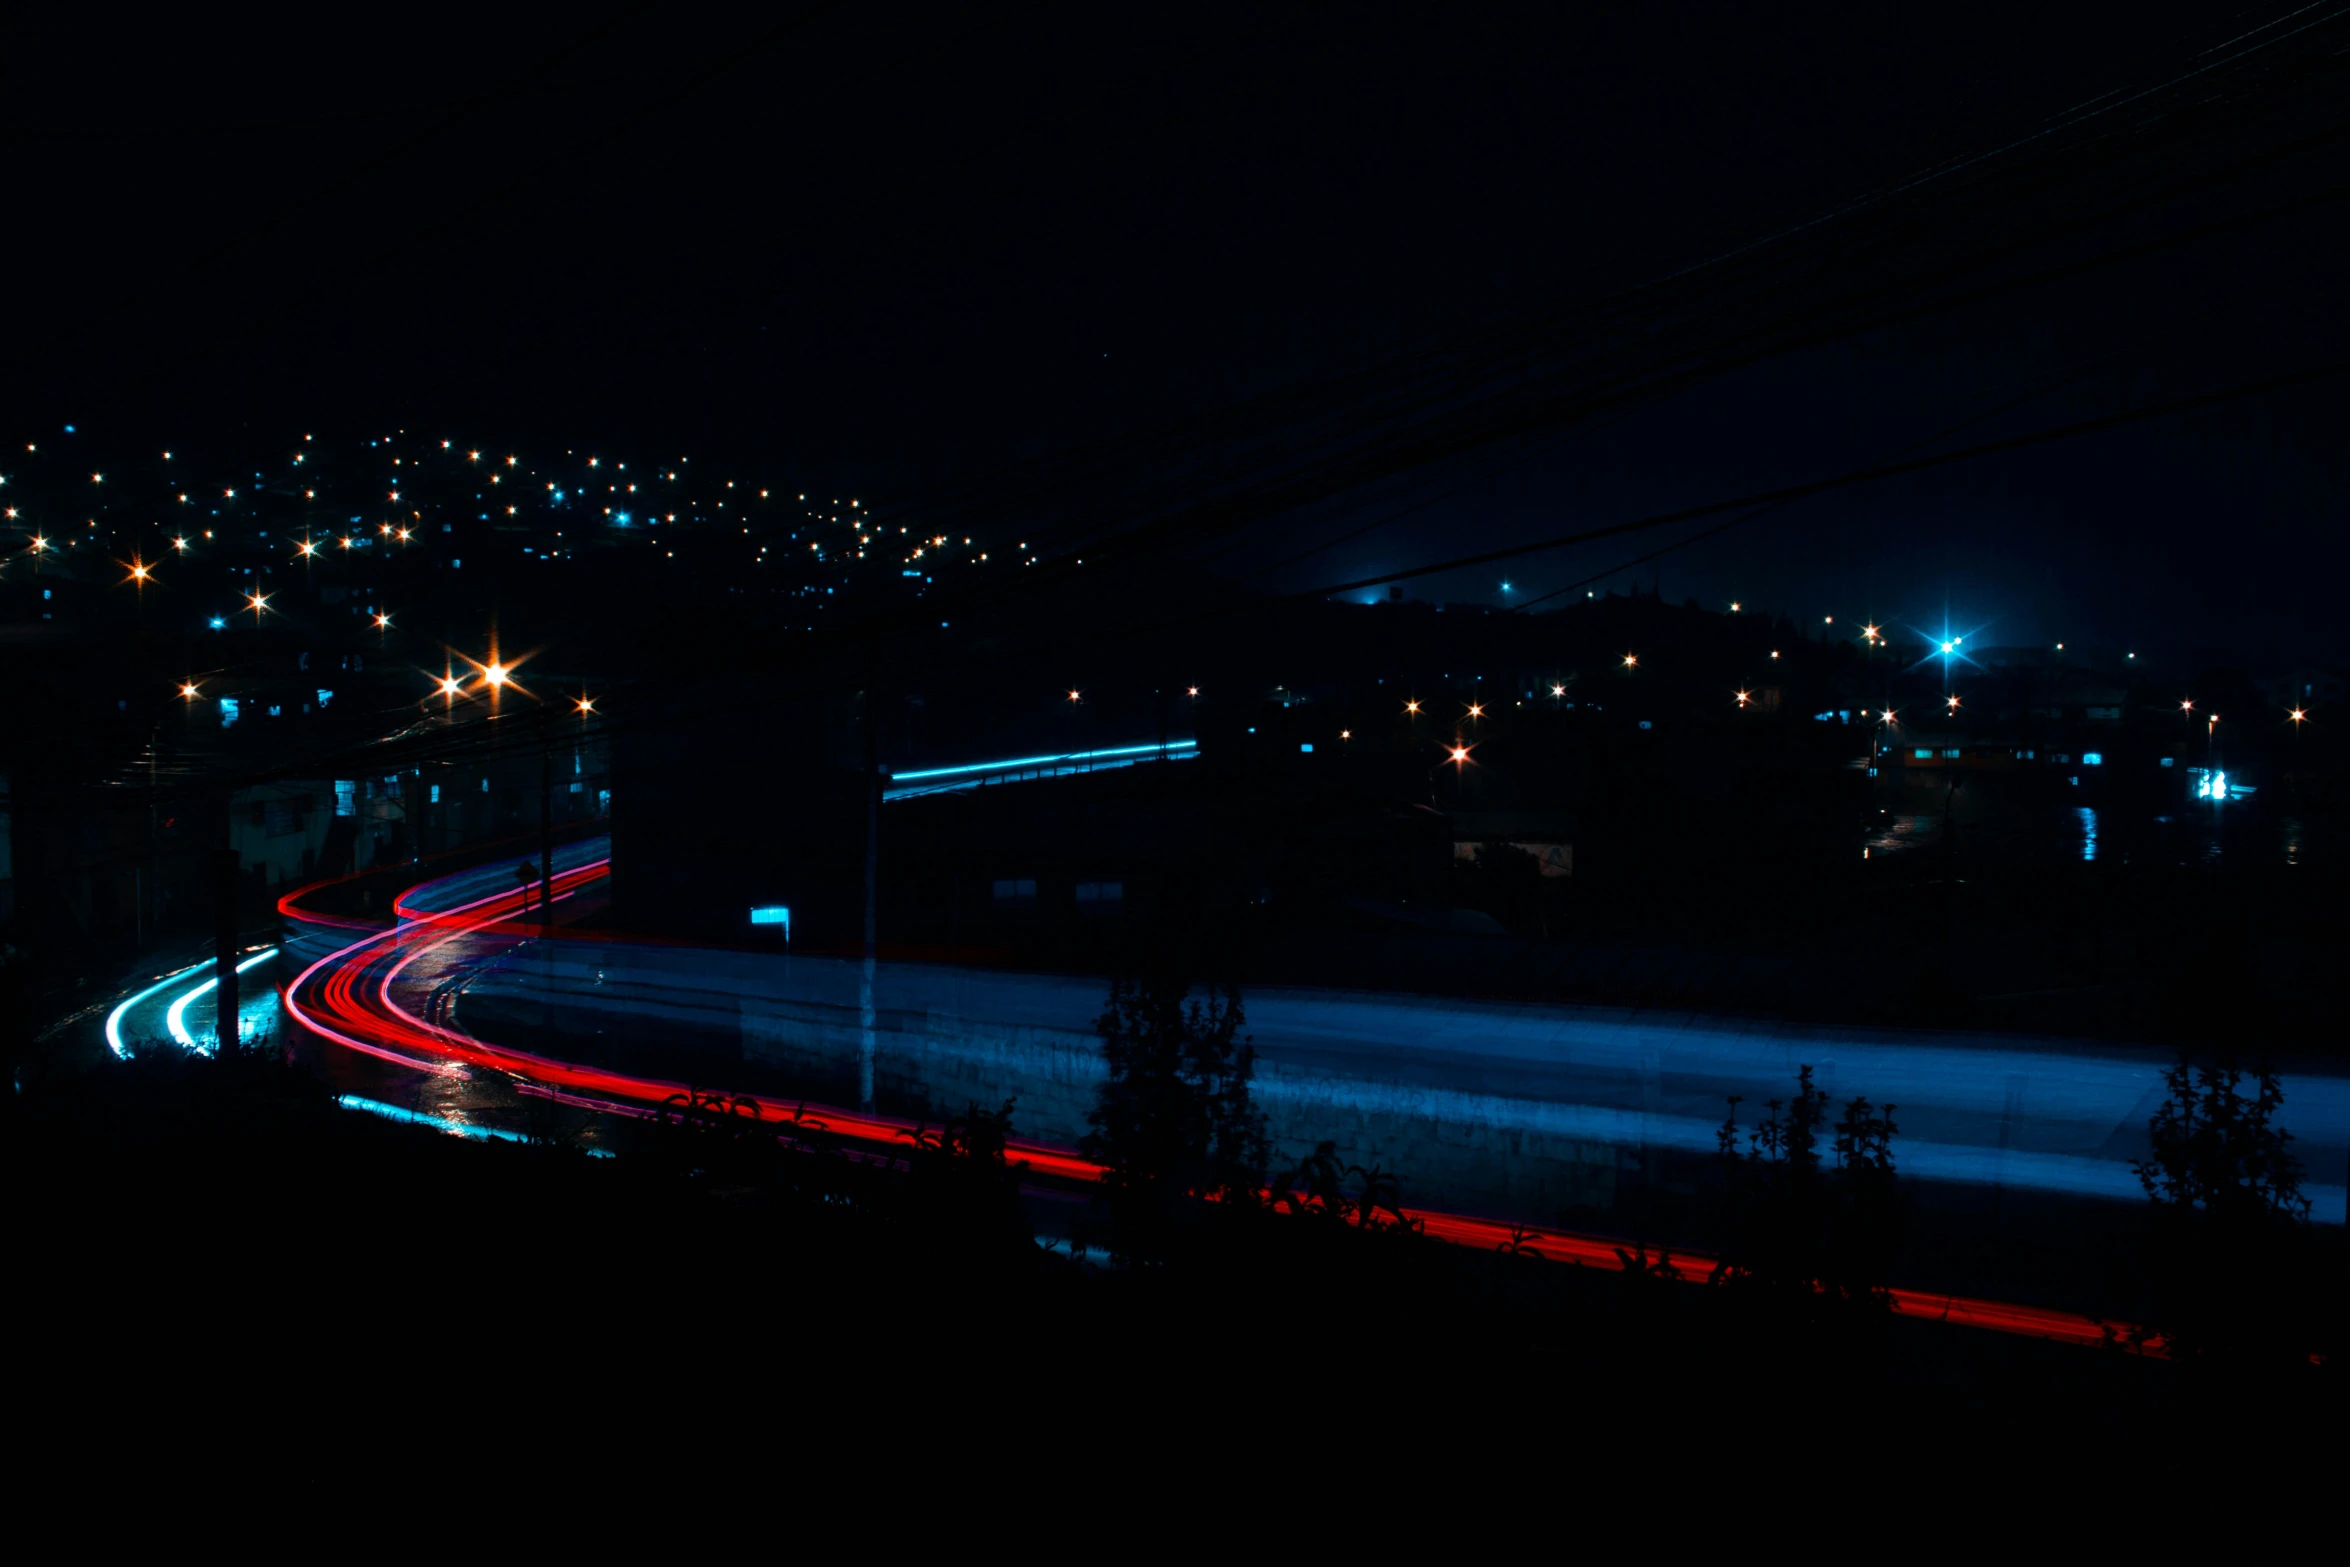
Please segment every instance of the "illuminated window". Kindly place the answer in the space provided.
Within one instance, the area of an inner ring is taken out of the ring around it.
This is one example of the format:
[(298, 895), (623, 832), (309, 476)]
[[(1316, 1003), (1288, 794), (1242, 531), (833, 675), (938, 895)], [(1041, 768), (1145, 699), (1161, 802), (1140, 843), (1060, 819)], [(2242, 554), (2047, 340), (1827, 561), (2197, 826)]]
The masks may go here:
[(786, 906), (772, 905), (754, 907), (749, 910), (749, 921), (752, 926), (777, 928), (788, 941), (790, 930), (790, 909)]
[(1303, 743), (1300, 747), (1301, 753), (1309, 754), (1314, 751), (1314, 746), (1310, 743)]
[(2081, 759), (2084, 765), (2095, 766), (2102, 764), (2102, 754), (2098, 752), (2088, 752), (2082, 754)]
[(1033, 906), (1036, 898), (1036, 883), (1034, 879), (1001, 879), (993, 881), (993, 896), (996, 903), (1003, 906)]
[(436, 783), (429, 786), (429, 803), (436, 804), (440, 803), (441, 793), (441, 786)]
[(336, 799), (335, 815), (343, 817), (355, 816), (356, 812), (356, 801), (357, 785), (355, 780), (338, 780), (334, 784)]
[(1923, 760), (1933, 759), (1935, 752), (1930, 748), (1919, 747), (1913, 750), (1914, 759)]
[(1081, 912), (1109, 912), (1122, 905), (1123, 886), (1121, 881), (1080, 881), (1075, 886), (1075, 898)]

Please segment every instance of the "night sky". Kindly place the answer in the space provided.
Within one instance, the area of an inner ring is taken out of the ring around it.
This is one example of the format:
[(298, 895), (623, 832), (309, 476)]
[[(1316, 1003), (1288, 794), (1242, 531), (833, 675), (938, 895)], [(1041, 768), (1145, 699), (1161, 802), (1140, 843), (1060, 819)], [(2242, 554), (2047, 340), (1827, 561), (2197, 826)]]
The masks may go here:
[[(908, 516), (1165, 553), (1273, 590), (1303, 591), (2271, 379), (2350, 358), (2344, 258), (2350, 20), (2264, 6), (1642, 7), (837, 5), (780, 13), (588, 4), (517, 22), (479, 10), (260, 21), (51, 11), (15, 19), (7, 59), (11, 314), (3, 392), (10, 439), (280, 448), (291, 433), (393, 430), (695, 453)], [(1735, 513), (1412, 580), (1410, 595), (1497, 603), (1610, 588), (1974, 631), (1980, 639), (2338, 663), (2349, 376), (1806, 498), (1633, 567), (1624, 564)]]

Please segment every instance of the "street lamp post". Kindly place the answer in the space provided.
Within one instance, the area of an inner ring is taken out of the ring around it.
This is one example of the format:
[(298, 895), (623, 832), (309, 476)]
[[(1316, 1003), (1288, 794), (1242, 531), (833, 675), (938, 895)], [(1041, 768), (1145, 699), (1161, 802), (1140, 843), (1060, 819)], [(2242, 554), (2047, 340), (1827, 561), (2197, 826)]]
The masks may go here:
[[(212, 851), (215, 903), (215, 1018), (218, 1059), (228, 1060), (239, 1044), (236, 959), (239, 919), (240, 859), (233, 845)], [(229, 826), (232, 833), (234, 819), (232, 799)]]

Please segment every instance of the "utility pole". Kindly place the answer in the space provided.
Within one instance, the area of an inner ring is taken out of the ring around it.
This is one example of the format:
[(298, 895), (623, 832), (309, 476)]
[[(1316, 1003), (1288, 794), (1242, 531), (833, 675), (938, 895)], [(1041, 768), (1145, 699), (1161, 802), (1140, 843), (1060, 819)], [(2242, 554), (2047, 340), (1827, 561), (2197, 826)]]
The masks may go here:
[(215, 976), (217, 1053), (222, 1060), (229, 1057), (239, 1045), (236, 952), (239, 924), (240, 858), (235, 847), (213, 850), (215, 905)]
[(552, 739), (553, 716), (551, 707), (543, 710), (541, 728), (541, 805), (540, 920), (543, 933), (551, 934), (553, 923), (552, 908), (553, 806)]
[(878, 844), (882, 790), (878, 751), (878, 683), (870, 675), (864, 695), (863, 733), (866, 830), (864, 873), (863, 956), (860, 987), (860, 1022), (859, 1085), (860, 1107), (871, 1108), (874, 1103), (876, 1043), (876, 986), (878, 915)]

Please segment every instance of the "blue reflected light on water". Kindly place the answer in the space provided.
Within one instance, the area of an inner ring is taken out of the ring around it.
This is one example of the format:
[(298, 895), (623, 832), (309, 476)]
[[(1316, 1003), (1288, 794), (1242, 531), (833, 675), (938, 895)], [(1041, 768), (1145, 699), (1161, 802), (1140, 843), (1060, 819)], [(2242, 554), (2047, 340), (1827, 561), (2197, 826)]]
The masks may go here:
[(2082, 860), (2093, 861), (2097, 858), (2098, 836), (2098, 822), (2096, 809), (2088, 807), (2079, 807), (2077, 812), (2082, 832)]
[[(506, 1129), (418, 1111), (358, 1095), (346, 1093), (338, 1096), (337, 1101), (344, 1108), (364, 1112), (401, 1123), (425, 1126), (446, 1134), (473, 1140), (495, 1140), (526, 1143), (531, 1140), (526, 1134)], [(614, 1157), (608, 1149), (588, 1148), (589, 1157), (606, 1158)]]

